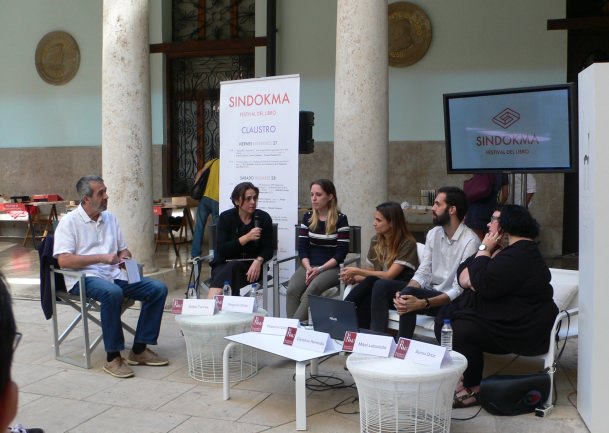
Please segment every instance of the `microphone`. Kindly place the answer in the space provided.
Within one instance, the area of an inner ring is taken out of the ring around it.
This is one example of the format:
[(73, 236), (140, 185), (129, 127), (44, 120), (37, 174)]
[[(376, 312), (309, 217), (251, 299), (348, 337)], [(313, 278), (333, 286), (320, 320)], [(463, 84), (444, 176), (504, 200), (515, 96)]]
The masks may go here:
[[(254, 226), (255, 228), (259, 228), (261, 227), (260, 223), (260, 219), (257, 210), (254, 213)], [(259, 239), (255, 241), (256, 248), (257, 247), (260, 245)]]

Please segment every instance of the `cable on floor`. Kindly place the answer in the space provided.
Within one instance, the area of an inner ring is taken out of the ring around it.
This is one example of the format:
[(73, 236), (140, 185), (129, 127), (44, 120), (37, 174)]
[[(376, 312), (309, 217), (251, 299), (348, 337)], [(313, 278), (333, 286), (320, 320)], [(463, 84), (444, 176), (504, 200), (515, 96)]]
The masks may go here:
[(348, 411), (350, 412), (340, 410), (341, 406), (345, 406), (348, 404), (354, 405), (353, 404), (359, 401), (359, 397), (357, 396), (351, 396), (347, 398), (338, 403), (337, 404), (333, 409), (335, 412), (342, 414), (350, 415), (359, 414), (359, 409), (354, 411)]

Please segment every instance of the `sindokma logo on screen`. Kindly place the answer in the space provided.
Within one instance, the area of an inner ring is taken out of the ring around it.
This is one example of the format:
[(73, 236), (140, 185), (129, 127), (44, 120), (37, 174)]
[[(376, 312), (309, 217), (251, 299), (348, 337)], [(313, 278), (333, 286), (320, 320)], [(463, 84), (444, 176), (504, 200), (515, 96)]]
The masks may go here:
[[(535, 133), (530, 134), (526, 133), (512, 133), (496, 131), (490, 131), (496, 133), (482, 136), (480, 135), (476, 137), (476, 145), (480, 147), (483, 146), (518, 145), (539, 144), (539, 140)], [(504, 129), (508, 128), (516, 123), (520, 120), (521, 114), (510, 108), (506, 108), (492, 118), (492, 122)], [(520, 149), (517, 153), (529, 153), (528, 149)], [(506, 151), (494, 151), (494, 153), (499, 152), (503, 153)]]
[(517, 112), (509, 108), (506, 108), (494, 117), (492, 118), (492, 122), (501, 127), (506, 129), (517, 122), (520, 118), (520, 114)]

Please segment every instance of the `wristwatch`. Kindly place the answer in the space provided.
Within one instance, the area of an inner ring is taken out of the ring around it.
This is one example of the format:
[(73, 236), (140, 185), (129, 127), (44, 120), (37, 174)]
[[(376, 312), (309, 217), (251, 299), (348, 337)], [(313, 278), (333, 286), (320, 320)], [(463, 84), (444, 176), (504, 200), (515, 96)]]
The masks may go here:
[(480, 244), (478, 248), (480, 252), (481, 251), (485, 251), (487, 250), (487, 246), (486, 245), (482, 243), (483, 244)]

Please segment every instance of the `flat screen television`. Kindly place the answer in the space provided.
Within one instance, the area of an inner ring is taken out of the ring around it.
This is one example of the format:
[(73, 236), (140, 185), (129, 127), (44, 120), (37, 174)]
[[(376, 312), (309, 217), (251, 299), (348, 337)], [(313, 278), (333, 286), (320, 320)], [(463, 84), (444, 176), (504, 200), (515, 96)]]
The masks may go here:
[(575, 127), (575, 99), (573, 83), (522, 88), (443, 94), (447, 164), (447, 173), (474, 173), (495, 171), (512, 172), (571, 172), (576, 170)]

